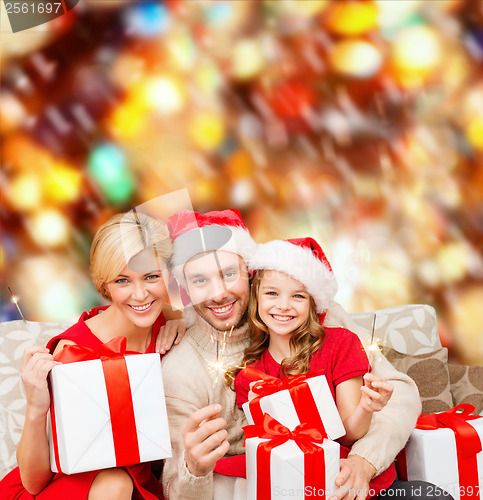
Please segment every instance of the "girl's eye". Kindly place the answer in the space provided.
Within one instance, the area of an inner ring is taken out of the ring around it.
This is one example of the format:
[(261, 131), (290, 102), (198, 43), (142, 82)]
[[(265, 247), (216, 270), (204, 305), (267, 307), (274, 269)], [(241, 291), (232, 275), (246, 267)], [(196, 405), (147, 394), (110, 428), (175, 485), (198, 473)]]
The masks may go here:
[(305, 299), (305, 296), (300, 294), (297, 294), (293, 296), (296, 298), (299, 299)]
[(272, 291), (268, 291), (267, 293), (266, 291), (266, 295), (271, 296), (275, 296), (277, 295), (276, 292)]

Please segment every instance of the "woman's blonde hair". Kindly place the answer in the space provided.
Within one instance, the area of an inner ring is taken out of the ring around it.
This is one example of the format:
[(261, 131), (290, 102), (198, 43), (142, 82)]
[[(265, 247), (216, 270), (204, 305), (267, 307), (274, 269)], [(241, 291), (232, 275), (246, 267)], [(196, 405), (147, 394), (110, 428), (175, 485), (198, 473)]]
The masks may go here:
[(126, 213), (114, 215), (99, 228), (94, 237), (90, 254), (90, 269), (92, 281), (101, 295), (108, 300), (112, 299), (104, 286), (117, 277), (133, 257), (146, 248), (152, 247), (154, 252), (159, 258), (162, 265), (166, 266), (166, 262), (173, 253), (173, 247), (166, 224), (162, 221), (144, 213), (132, 210)]
[[(281, 364), (282, 373), (286, 376), (310, 372), (310, 363), (313, 355), (321, 346), (324, 336), (324, 330), (320, 323), (313, 298), (310, 295), (310, 302), (309, 313), (306, 321), (293, 332), (290, 339), (291, 356), (283, 360)], [(258, 360), (269, 345), (269, 335), (267, 327), (260, 317), (258, 307), (259, 289), (265, 270), (257, 270), (254, 275), (250, 293), (250, 298), (248, 308), (249, 336), (250, 344), (245, 350), (241, 364), (227, 371), (225, 375), (225, 385), (231, 386), (237, 373), (247, 366)]]

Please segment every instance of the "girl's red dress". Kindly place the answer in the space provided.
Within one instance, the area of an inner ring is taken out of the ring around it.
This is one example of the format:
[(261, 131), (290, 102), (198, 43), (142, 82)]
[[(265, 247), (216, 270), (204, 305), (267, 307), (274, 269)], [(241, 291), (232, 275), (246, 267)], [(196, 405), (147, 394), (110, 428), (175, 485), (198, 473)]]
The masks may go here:
[[(57, 473), (49, 484), (38, 494), (34, 497), (22, 485), (18, 466), (0, 481), (0, 499), (5, 500), (57, 500), (61, 499), (78, 500), (86, 500), (93, 480), (100, 471), (91, 471), (69, 475)], [(152, 472), (150, 462), (127, 467), (123, 467), (131, 478), (134, 486), (132, 500), (158, 500), (164, 498), (161, 485)], [(51, 339), (47, 345), (51, 353), (55, 350), (57, 343), (62, 339), (72, 340), (79, 345), (91, 348), (98, 348), (102, 343), (90, 330), (85, 321), (101, 312), (110, 306), (103, 306), (94, 308), (82, 314), (78, 322), (61, 334)], [(151, 341), (145, 353), (155, 353), (155, 343), (160, 327), (166, 323), (162, 312), (153, 325)]]

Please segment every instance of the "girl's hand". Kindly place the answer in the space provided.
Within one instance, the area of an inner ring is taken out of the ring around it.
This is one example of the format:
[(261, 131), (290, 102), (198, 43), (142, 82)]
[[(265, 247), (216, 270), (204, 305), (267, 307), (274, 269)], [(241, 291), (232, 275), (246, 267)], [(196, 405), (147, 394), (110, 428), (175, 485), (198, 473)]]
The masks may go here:
[(41, 416), (47, 413), (50, 405), (50, 395), (48, 387), (47, 378), (49, 373), (53, 367), (62, 363), (54, 361), (52, 356), (47, 348), (39, 346), (32, 346), (25, 349), (22, 360), (21, 369), (21, 377), (25, 390), (27, 402), (27, 410), (31, 416)]
[(155, 352), (163, 354), (171, 348), (173, 344), (179, 344), (183, 337), (185, 333), (186, 329), (186, 325), (183, 319), (176, 319), (167, 321), (165, 325), (161, 327), (156, 341)]
[(386, 405), (391, 397), (393, 390), (393, 386), (386, 381), (372, 374), (368, 373), (363, 376), (364, 382), (364, 386), (361, 388), (362, 394), (360, 405), (366, 412), (377, 412), (383, 409)]

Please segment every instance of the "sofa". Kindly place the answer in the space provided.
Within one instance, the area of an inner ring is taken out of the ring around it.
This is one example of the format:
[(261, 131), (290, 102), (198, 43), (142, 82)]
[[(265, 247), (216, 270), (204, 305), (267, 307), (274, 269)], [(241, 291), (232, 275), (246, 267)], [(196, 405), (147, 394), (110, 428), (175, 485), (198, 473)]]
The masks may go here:
[[(470, 403), (474, 405), (478, 414), (483, 411), (483, 367), (478, 366), (472, 367), (448, 364), (448, 351), (441, 346), (438, 333), (435, 309), (427, 305), (414, 305), (410, 304), (364, 313), (350, 314), (351, 328), (357, 333), (368, 350), (370, 362), (372, 356), (380, 356), (382, 352), (397, 369), (406, 373), (414, 379), (418, 387), (422, 403), (423, 413), (446, 410), (457, 404)], [(24, 322), (19, 320), (0, 323), (0, 478), (4, 477), (16, 464), (15, 452), (23, 426), (26, 403), (22, 384), (20, 378), (20, 369), (23, 351), (28, 345), (45, 345), (49, 339), (69, 327), (72, 323), (36, 322)], [(376, 318), (373, 334), (374, 314)]]

